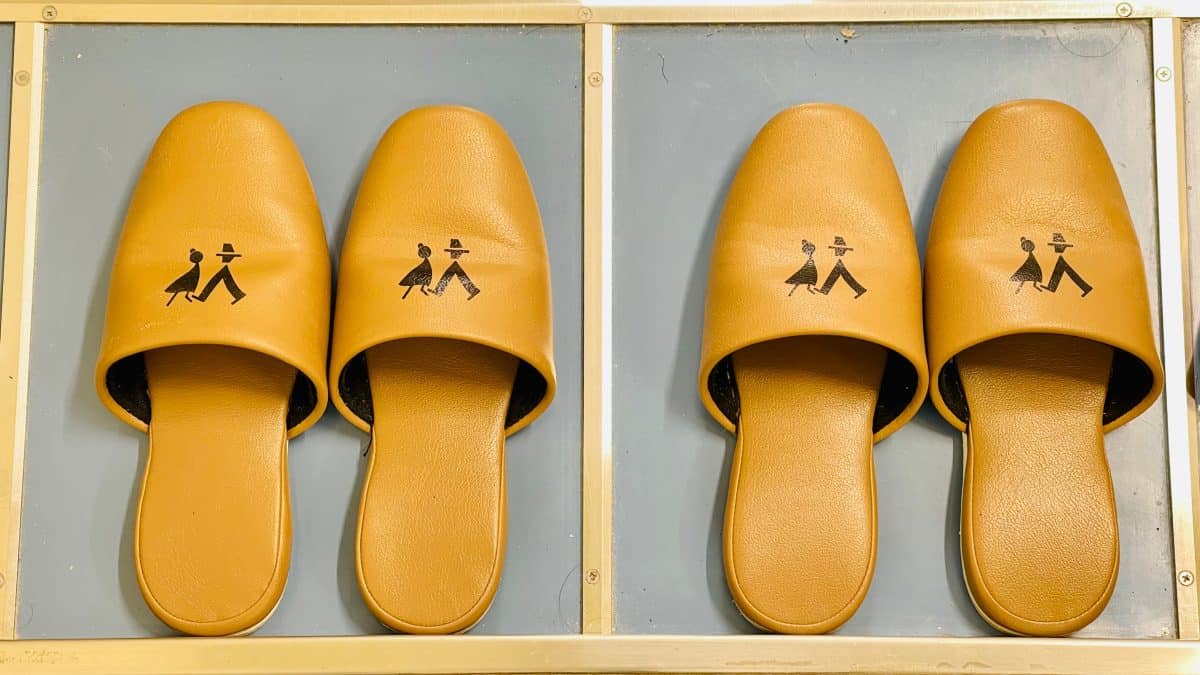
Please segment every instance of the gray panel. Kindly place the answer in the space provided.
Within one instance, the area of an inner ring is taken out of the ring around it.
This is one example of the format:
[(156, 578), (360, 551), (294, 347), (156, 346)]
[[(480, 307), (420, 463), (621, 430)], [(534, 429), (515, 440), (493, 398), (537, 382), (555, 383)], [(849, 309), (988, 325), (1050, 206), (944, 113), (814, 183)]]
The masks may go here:
[[(4, 80), (0, 85), (0, 127), (3, 131), (0, 135), (0, 166), (0, 198), (7, 202), (7, 192), (9, 137), (12, 84), (13, 24), (0, 24), (0, 75), (4, 75)], [(4, 241), (6, 212), (0, 214), (0, 242)], [(4, 257), (4, 247), (0, 244), (0, 269), (2, 269)], [(2, 280), (0, 280), (0, 290), (2, 290)]]
[[(918, 243), (923, 248), (943, 173), (964, 129), (987, 107), (1013, 98), (1058, 98), (1080, 108), (1096, 125), (1114, 161), (1140, 236), (1156, 320), (1158, 287), (1148, 24), (1131, 23), (862, 25), (847, 39), (839, 26), (636, 27), (618, 30), (615, 79), (614, 334), (615, 608), (618, 631), (628, 633), (741, 633), (755, 630), (739, 616), (725, 585), (721, 555), (721, 531), (732, 440), (703, 410), (695, 390), (710, 242), (728, 184), (751, 138), (773, 114), (792, 104), (829, 100), (859, 109), (877, 125), (892, 151), (912, 211)], [(855, 635), (978, 635), (992, 632), (976, 615), (961, 579), (957, 532), (962, 454), (959, 436), (927, 405), (913, 422), (879, 445), (876, 454), (879, 507), (878, 563), (870, 593), (856, 615), (840, 632)], [(1166, 637), (1176, 634), (1163, 409), (1160, 405), (1106, 438), (1118, 502), (1122, 547), (1119, 583), (1107, 611), (1080, 635)]]
[[(35, 293), (18, 628), (21, 638), (159, 635), (169, 632), (144, 608), (131, 561), (131, 530), (145, 437), (118, 422), (99, 405), (91, 383), (104, 314), (110, 262), (127, 203), (144, 158), (163, 125), (184, 106), (212, 99), (240, 99), (263, 106), (282, 120), (307, 160), (336, 258), (362, 170), (380, 134), (395, 117), (420, 104), (459, 103), (483, 109), (504, 124), (521, 152), (536, 191), (552, 259), (558, 398), (544, 417), (508, 443), (509, 539), (503, 580), (493, 607), (475, 633), (570, 633), (579, 631), (581, 343), (581, 36), (579, 28), (279, 27), (130, 27), (55, 26), (50, 29)], [(295, 536), (289, 585), (277, 612), (259, 634), (351, 634), (384, 632), (361, 602), (355, 579), (352, 542), (366, 439), (330, 408), (320, 424), (291, 445), (290, 464)]]
[[(1188, 180), (1186, 194), (1187, 215), (1189, 224), (1190, 282), (1194, 345), (1200, 345), (1200, 313), (1195, 306), (1200, 297), (1200, 220), (1200, 196), (1194, 186), (1200, 181), (1200, 21), (1185, 22), (1182, 33), (1183, 43), (1183, 80), (1186, 171)], [(1189, 364), (1194, 380), (1198, 374), (1193, 364)]]

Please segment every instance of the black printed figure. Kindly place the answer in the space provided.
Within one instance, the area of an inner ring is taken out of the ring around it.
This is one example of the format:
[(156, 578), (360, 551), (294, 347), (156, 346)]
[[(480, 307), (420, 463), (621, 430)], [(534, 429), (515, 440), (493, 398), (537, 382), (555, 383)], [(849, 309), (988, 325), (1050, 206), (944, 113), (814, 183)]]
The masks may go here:
[(847, 246), (845, 239), (836, 235), (834, 245), (826, 247), (834, 250), (835, 255), (838, 259), (829, 275), (818, 292), (828, 295), (838, 280), (842, 278), (855, 292), (855, 299), (866, 293), (867, 289), (858, 282), (848, 270), (841, 259), (846, 253), (855, 250)]
[(429, 259), (432, 253), (432, 249), (420, 242), (417, 248), (418, 257), (422, 259), (420, 263), (405, 275), (398, 285), (407, 287), (401, 299), (407, 298), (413, 287), (419, 287), (422, 294), (427, 295), (431, 292), (428, 287), (432, 283), (433, 277), (432, 267)]
[(1093, 289), (1065, 259), (1064, 254), (1067, 248), (1075, 246), (1067, 242), (1061, 233), (1054, 233), (1050, 245), (1059, 256), (1052, 271), (1049, 281), (1042, 288), (1051, 292), (1056, 292), (1064, 274), (1072, 280), (1082, 292), (1081, 297), (1086, 297)]
[(817, 247), (807, 240), (802, 240), (802, 250), (807, 256), (807, 260), (801, 268), (786, 280), (786, 283), (793, 286), (792, 290), (788, 294), (789, 298), (800, 285), (805, 285), (809, 293), (817, 293), (813, 286), (817, 283), (818, 273), (813, 257)]
[(451, 280), (457, 277), (460, 282), (469, 294), (468, 300), (472, 299), (482, 291), (475, 286), (458, 261), (460, 257), (470, 252), (462, 247), (460, 240), (456, 239), (451, 239), (449, 248), (443, 250), (451, 255), (452, 263), (441, 276), (434, 292), (438, 296), (443, 295)]
[(200, 262), (203, 258), (203, 254), (195, 249), (190, 249), (189, 260), (192, 264), (191, 268), (168, 286), (164, 292), (172, 294), (165, 305), (169, 307), (179, 293), (184, 293), (185, 299), (190, 303), (199, 283), (200, 275)]
[(1021, 249), (1028, 254), (1026, 260), (1021, 266), (1009, 279), (1014, 282), (1018, 282), (1016, 293), (1020, 292), (1025, 283), (1030, 282), (1038, 292), (1042, 292), (1043, 271), (1033, 252), (1035, 248), (1034, 242), (1021, 236)]
[(231, 243), (225, 243), (221, 251), (216, 254), (224, 263), (220, 270), (210, 278), (204, 288), (199, 294), (194, 296), (199, 302), (205, 302), (219, 283), (223, 283), (233, 299), (231, 304), (235, 304), (245, 297), (246, 293), (238, 286), (232, 275), (229, 265), (234, 259), (242, 255), (235, 252)]

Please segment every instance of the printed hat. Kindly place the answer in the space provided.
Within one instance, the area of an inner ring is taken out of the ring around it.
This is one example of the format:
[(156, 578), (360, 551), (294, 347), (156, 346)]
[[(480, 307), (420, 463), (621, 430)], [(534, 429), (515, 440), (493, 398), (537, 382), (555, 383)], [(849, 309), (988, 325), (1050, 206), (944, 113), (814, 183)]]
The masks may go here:
[(1073, 244), (1067, 243), (1065, 239), (1061, 233), (1053, 233), (1052, 240), (1048, 245), (1052, 246), (1056, 252), (1061, 253), (1067, 248), (1075, 246)]
[(236, 251), (231, 243), (225, 242), (221, 251), (215, 254), (222, 258), (222, 261), (227, 263), (242, 255)]
[(855, 249), (847, 246), (845, 239), (841, 236), (835, 236), (833, 245), (826, 248), (834, 249), (837, 255), (841, 255), (847, 251), (851, 251)]

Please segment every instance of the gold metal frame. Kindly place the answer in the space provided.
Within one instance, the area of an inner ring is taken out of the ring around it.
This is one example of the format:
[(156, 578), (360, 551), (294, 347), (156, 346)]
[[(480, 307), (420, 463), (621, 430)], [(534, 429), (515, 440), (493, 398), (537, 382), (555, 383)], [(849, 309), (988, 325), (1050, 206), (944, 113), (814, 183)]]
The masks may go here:
[(699, 0), (691, 4), (677, 0), (596, 0), (590, 3), (573, 0), (391, 0), (352, 0), (340, 3), (327, 0), (158, 0), (129, 1), (93, 0), (86, 2), (0, 2), (0, 21), (26, 22), (111, 23), (252, 23), (355, 24), (378, 23), (496, 24), (526, 23), (545, 24), (597, 23), (602, 24), (744, 22), (857, 22), (1160, 18), (1200, 18), (1200, 6), (1193, 0), (915, 0), (727, 0), (723, 3)]
[(612, 25), (589, 24), (584, 27), (584, 165), (594, 169), (585, 172), (584, 193), (585, 380), (583, 459), (583, 555), (582, 627), (585, 634), (612, 632), (611, 521), (612, 517), (611, 392), (611, 177)]
[[(0, 22), (15, 22), (9, 165), (0, 332), (0, 671), (30, 673), (634, 672), (1007, 672), (1200, 673), (1200, 600), (1197, 595), (1197, 541), (1200, 537), (1200, 466), (1197, 462), (1196, 404), (1184, 375), (1192, 359), (1181, 78), (1180, 20), (1200, 17), (1199, 1), (981, 0), (793, 0), (682, 4), (676, 0), (508, 1), (301, 0), (92, 2), (0, 2)], [(1167, 414), (1179, 640), (1143, 641), (1075, 639), (917, 638), (613, 635), (611, 301), (613, 33), (621, 24), (1051, 20), (1153, 19), (1153, 65), (1164, 355), (1168, 369)], [(119, 23), (330, 24), (574, 24), (583, 26), (584, 323), (582, 635), (510, 637), (334, 637), (21, 641), (15, 630), (29, 350), (46, 26), (53, 23)]]
[(0, 571), (0, 637), (15, 638), (16, 597), (22, 500), (28, 365), (39, 164), (41, 137), (44, 28), (36, 22), (15, 25), (8, 179), (2, 304), (0, 314), (0, 430), (0, 534)]
[(114, 672), (142, 675), (169, 673), (233, 674), (416, 673), (619, 673), (642, 672), (704, 673), (945, 673), (978, 672), (1016, 674), (1077, 673), (1124, 675), (1188, 674), (1200, 673), (1200, 647), (1190, 642), (1119, 641), (1062, 639), (962, 638), (958, 639), (753, 636), (668, 636), (444, 637), (380, 636), (313, 638), (179, 638), (79, 641), (15, 641), (0, 648), (0, 664), (22, 674), (54, 673), (78, 675)]
[(1154, 18), (1152, 30), (1152, 67), (1154, 71), (1154, 104), (1160, 288), (1164, 368), (1167, 374), (1164, 392), (1172, 510), (1172, 526), (1176, 574), (1175, 585), (1180, 639), (1200, 640), (1196, 576), (1197, 565), (1197, 540), (1195, 510), (1200, 503), (1197, 497), (1197, 436), (1196, 401), (1190, 397), (1189, 375), (1192, 356), (1188, 223), (1187, 219), (1182, 46), (1181, 21)]

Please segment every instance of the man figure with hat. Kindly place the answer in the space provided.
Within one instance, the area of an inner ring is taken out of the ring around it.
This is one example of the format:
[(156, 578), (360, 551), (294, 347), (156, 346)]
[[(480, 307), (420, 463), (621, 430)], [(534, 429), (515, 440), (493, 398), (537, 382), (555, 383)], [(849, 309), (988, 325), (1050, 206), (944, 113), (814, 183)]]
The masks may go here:
[(1065, 273), (1082, 291), (1081, 297), (1086, 297), (1093, 289), (1065, 260), (1063, 255), (1067, 248), (1075, 246), (1067, 242), (1061, 233), (1054, 233), (1049, 244), (1059, 256), (1049, 280), (1042, 288), (1055, 293)]
[(216, 254), (224, 264), (221, 268), (207, 283), (201, 293), (193, 297), (200, 302), (205, 302), (219, 283), (224, 283), (233, 300), (231, 304), (235, 304), (245, 297), (246, 293), (238, 286), (231, 273), (229, 263), (242, 254), (235, 252), (231, 243), (225, 243), (221, 251)]
[(462, 247), (460, 240), (451, 238), (449, 248), (443, 250), (451, 255), (452, 262), (440, 278), (434, 292), (438, 296), (442, 296), (453, 278), (457, 277), (460, 282), (469, 294), (468, 300), (472, 299), (482, 291), (474, 285), (457, 260), (470, 251)]
[(847, 269), (841, 259), (848, 251), (855, 250), (847, 246), (845, 239), (836, 235), (834, 245), (826, 247), (834, 250), (837, 259), (833, 268), (818, 292), (828, 295), (838, 280), (842, 278), (855, 292), (855, 300), (867, 292), (866, 288), (859, 283)]

